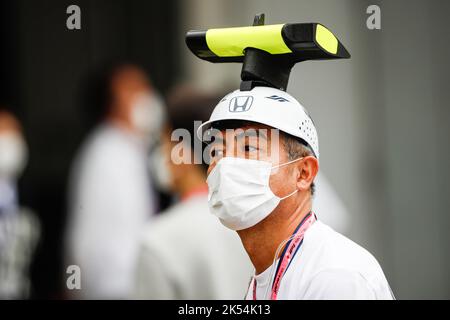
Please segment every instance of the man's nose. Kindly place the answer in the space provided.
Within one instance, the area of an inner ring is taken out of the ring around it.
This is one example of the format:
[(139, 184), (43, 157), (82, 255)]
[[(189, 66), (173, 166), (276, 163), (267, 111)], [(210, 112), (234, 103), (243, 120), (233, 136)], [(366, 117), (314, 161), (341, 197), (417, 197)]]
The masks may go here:
[(223, 157), (234, 157), (236, 152), (235, 151), (235, 147), (231, 144), (233, 143), (226, 143), (225, 146), (223, 153)]

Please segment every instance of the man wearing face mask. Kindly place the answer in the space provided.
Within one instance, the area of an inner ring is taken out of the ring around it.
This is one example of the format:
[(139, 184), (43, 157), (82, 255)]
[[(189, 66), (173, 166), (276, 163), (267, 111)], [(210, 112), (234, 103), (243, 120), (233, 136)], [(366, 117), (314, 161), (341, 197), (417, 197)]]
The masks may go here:
[(40, 228), (38, 220), (34, 213), (20, 206), (18, 196), (17, 183), (27, 162), (27, 148), (19, 122), (13, 114), (0, 108), (0, 299), (21, 299), (29, 297), (30, 292), (29, 265), (40, 234)]
[(156, 198), (154, 197), (147, 165), (148, 151), (159, 137), (164, 118), (162, 102), (146, 75), (141, 69), (133, 65), (123, 64), (110, 66), (93, 75), (89, 80), (86, 105), (92, 111), (96, 111), (100, 122), (83, 145), (74, 163), (70, 181), (69, 212), (69, 220), (67, 236), (67, 265), (74, 264), (81, 268), (82, 289), (77, 292), (80, 298), (127, 298), (131, 293), (139, 232), (142, 226), (157, 210)]
[(321, 212), (313, 212), (314, 181), (319, 169), (319, 149), (317, 133), (313, 122), (302, 105), (286, 92), (266, 86), (256, 86), (248, 90), (237, 90), (224, 97), (213, 111), (211, 118), (198, 129), (198, 136), (209, 143), (208, 147), (212, 156), (207, 179), (209, 187), (209, 206), (211, 213), (218, 217), (225, 226), (237, 232), (255, 268), (255, 272), (245, 299), (392, 299), (393, 295), (381, 268), (375, 258), (363, 248), (335, 231), (319, 220)]

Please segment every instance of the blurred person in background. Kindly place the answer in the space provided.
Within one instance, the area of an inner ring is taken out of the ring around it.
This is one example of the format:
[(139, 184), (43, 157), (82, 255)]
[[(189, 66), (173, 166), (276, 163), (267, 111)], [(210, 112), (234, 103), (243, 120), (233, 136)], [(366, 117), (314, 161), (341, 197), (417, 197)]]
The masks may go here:
[(143, 225), (157, 210), (157, 203), (148, 171), (148, 152), (159, 138), (164, 118), (162, 102), (146, 74), (139, 67), (129, 64), (114, 64), (100, 69), (89, 79), (86, 92), (86, 106), (97, 113), (98, 124), (82, 147), (74, 162), (69, 183), (69, 221), (67, 233), (67, 264), (80, 266), (81, 272), (81, 290), (77, 291), (77, 298), (90, 299), (116, 299), (129, 297), (133, 286), (133, 274), (138, 246), (138, 236)]
[[(236, 234), (222, 226), (217, 219), (208, 212), (208, 190), (206, 182), (207, 165), (190, 163), (174, 164), (180, 159), (171, 159), (172, 151), (176, 145), (182, 144), (183, 151), (190, 150), (187, 158), (192, 160), (196, 157), (202, 159), (202, 148), (196, 149), (194, 139), (196, 139), (194, 121), (205, 121), (220, 97), (199, 92), (187, 86), (178, 86), (168, 98), (168, 112), (171, 128), (166, 128), (159, 156), (154, 152), (152, 164), (155, 172), (159, 172), (158, 185), (164, 189), (170, 189), (178, 196), (179, 202), (173, 206), (145, 227), (141, 241), (136, 276), (136, 298), (145, 299), (242, 299), (252, 272), (252, 266)], [(172, 130), (183, 129), (190, 133), (190, 141), (171, 141)]]
[(40, 233), (40, 227), (38, 219), (32, 211), (20, 207), (18, 198), (17, 183), (27, 163), (27, 147), (20, 123), (13, 114), (0, 107), (0, 299), (22, 299), (30, 296), (30, 286), (29, 267)]

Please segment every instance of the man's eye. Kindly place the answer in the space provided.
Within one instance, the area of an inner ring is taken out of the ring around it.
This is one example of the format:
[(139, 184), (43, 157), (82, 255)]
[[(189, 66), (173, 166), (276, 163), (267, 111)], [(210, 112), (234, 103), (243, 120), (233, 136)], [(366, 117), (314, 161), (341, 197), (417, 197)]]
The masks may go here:
[(221, 157), (223, 153), (223, 151), (218, 149), (212, 149), (210, 155), (211, 153), (211, 157), (213, 158), (217, 157)]
[(259, 150), (256, 148), (258, 147), (256, 147), (249, 145), (245, 145), (244, 148), (245, 152), (251, 152)]

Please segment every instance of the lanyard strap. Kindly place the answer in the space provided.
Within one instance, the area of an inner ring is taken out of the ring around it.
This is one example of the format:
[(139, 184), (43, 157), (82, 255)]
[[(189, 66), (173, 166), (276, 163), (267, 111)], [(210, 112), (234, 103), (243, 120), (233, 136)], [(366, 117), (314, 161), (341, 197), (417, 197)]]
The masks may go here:
[[(274, 280), (272, 287), (271, 296), (271, 300), (276, 300), (280, 285), (283, 277), (296, 253), (303, 242), (304, 235), (306, 231), (316, 220), (316, 216), (310, 212), (303, 218), (303, 219), (292, 235), (292, 239), (287, 243), (280, 258), (278, 263)], [(256, 279), (254, 279), (253, 286), (253, 300), (256, 300), (256, 290), (257, 284)]]

